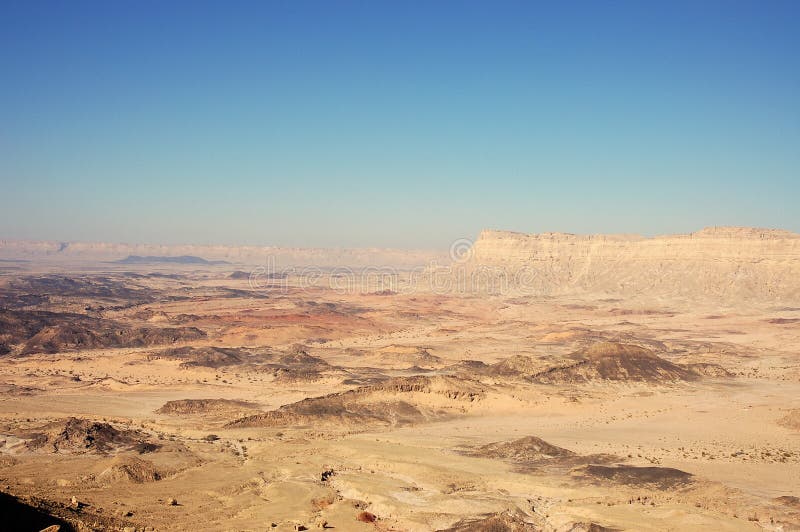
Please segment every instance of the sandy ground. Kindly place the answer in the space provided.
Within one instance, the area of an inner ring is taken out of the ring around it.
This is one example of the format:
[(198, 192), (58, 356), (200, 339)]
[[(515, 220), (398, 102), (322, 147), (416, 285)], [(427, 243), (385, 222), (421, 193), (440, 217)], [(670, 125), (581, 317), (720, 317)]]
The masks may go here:
[[(135, 279), (154, 296), (144, 303), (124, 304), (125, 297), (51, 291), (49, 301), (14, 307), (14, 311), (80, 312), (132, 327), (193, 326), (205, 332), (205, 338), (134, 346), (58, 345), (48, 353), (23, 350), (21, 342), (0, 359), (0, 491), (62, 522), (62, 529), (281, 530), (332, 528), (339, 530), (541, 530), (799, 530), (800, 526), (800, 325), (800, 308), (759, 305), (720, 308), (711, 303), (659, 300), (629, 308), (621, 300), (442, 294), (418, 291), (382, 294), (295, 284), (255, 289), (222, 268)], [(595, 366), (582, 353), (601, 342), (639, 346), (654, 356), (663, 378), (640, 378), (636, 368)], [(556, 456), (539, 453), (530, 435), (565, 451)], [(2, 276), (7, 291), (20, 276), (49, 274), (24, 270)], [(507, 442), (513, 452), (494, 454), (484, 445)], [(714, 372), (686, 374), (692, 364), (713, 364)], [(527, 369), (504, 370), (511, 356), (524, 361)], [(130, 282), (117, 271), (102, 273), (123, 284)], [(85, 311), (102, 299), (103, 310)], [(201, 350), (232, 348), (234, 353)]]

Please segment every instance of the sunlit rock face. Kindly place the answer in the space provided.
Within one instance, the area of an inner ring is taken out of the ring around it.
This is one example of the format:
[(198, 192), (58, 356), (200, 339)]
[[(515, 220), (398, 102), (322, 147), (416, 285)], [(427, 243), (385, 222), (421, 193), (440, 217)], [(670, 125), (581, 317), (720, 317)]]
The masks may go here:
[(695, 233), (647, 238), (636, 235), (594, 235), (584, 236), (562, 233), (527, 234), (488, 230), (481, 232), (465, 263), (465, 268), (476, 271), (482, 268), (500, 271), (515, 277), (518, 287), (532, 294), (551, 295), (577, 293), (594, 293), (612, 296), (683, 296), (694, 299), (709, 298), (735, 301), (745, 299), (767, 302), (800, 302), (800, 235), (788, 231), (731, 227), (706, 228)]

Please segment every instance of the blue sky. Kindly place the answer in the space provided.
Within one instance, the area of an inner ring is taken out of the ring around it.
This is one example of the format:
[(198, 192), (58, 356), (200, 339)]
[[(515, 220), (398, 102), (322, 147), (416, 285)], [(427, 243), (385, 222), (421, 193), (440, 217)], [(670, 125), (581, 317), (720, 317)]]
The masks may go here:
[(0, 13), (0, 238), (317, 246), (446, 247), (454, 238), (475, 236), (482, 227), (526, 231), (673, 233), (714, 225), (750, 225), (800, 230), (800, 2), (753, 1), (433, 2), (334, 1), (230, 2), (83, 1), (3, 2)]

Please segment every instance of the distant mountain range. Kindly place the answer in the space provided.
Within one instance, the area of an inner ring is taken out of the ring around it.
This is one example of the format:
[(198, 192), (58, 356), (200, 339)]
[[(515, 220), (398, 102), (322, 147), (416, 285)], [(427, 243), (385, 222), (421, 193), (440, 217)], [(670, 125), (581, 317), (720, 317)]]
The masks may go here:
[(113, 263), (124, 265), (147, 264), (183, 264), (202, 266), (226, 263), (280, 268), (313, 266), (320, 267), (386, 267), (411, 268), (425, 267), (434, 262), (441, 264), (449, 262), (447, 248), (439, 250), (378, 248), (293, 248), (269, 246), (177, 245), (138, 244), (91, 242), (32, 241), (28, 240), (0, 240), (0, 259), (17, 261), (26, 260), (37, 263), (65, 262), (86, 264)]
[(216, 260), (210, 261), (200, 257), (188, 255), (176, 256), (146, 256), (130, 255), (128, 257), (113, 262), (121, 264), (148, 264), (163, 263), (186, 264), (210, 265), (227, 264), (231, 263), (223, 260)]

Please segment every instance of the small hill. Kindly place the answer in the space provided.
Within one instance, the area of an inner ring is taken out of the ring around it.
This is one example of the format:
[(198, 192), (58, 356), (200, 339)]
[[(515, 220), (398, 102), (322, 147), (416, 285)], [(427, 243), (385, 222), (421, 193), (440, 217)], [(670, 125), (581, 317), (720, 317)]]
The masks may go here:
[(503, 460), (513, 464), (516, 472), (528, 473), (545, 469), (566, 471), (577, 466), (592, 464), (607, 464), (620, 462), (620, 458), (614, 455), (606, 454), (597, 454), (581, 455), (568, 449), (557, 446), (534, 436), (528, 436), (514, 440), (495, 442), (480, 446), (457, 450), (460, 454), (480, 458)]
[(416, 366), (427, 369), (440, 368), (443, 364), (443, 360), (439, 357), (431, 353), (431, 348), (422, 346), (408, 345), (399, 345), (395, 344), (381, 347), (371, 351), (361, 353), (362, 364), (374, 367), (389, 367), (395, 369), (407, 368), (410, 366)]
[(685, 367), (673, 363), (659, 357), (649, 350), (636, 345), (607, 342), (592, 345), (584, 351), (573, 354), (579, 360), (573, 364), (547, 369), (532, 377), (534, 381), (547, 384), (566, 383), (577, 383), (595, 381), (632, 381), (662, 383), (697, 380), (699, 376)]
[(147, 442), (147, 436), (139, 431), (119, 428), (104, 422), (97, 422), (81, 418), (72, 417), (63, 422), (55, 422), (42, 427), (35, 432), (26, 435), (28, 440), (27, 446), (28, 450), (39, 450), (57, 453), (94, 453), (103, 454), (122, 449), (130, 449)]
[(319, 370), (329, 368), (330, 366), (327, 362), (320, 358), (309, 354), (308, 352), (301, 348), (296, 348), (281, 356), (277, 359), (277, 364), (290, 367), (294, 369), (314, 369)]
[(483, 387), (479, 383), (459, 378), (436, 376), (394, 377), (373, 385), (363, 386), (352, 390), (309, 398), (282, 406), (275, 410), (238, 419), (229, 423), (228, 427), (255, 427), (336, 425), (349, 427), (392, 426), (407, 425), (464, 413), (469, 404), (483, 398), (485, 394)]
[(108, 483), (125, 482), (138, 483), (155, 482), (165, 478), (167, 474), (155, 466), (152, 462), (133, 456), (120, 456), (115, 458), (111, 466), (102, 471), (97, 477), (97, 480), (102, 483)]
[(542, 528), (527, 521), (525, 516), (520, 514), (513, 514), (509, 512), (504, 512), (480, 517), (463, 519), (446, 529), (441, 529), (437, 532), (537, 532)]
[(158, 355), (164, 358), (181, 360), (180, 367), (186, 368), (193, 367), (198, 367), (217, 368), (242, 364), (248, 355), (248, 351), (237, 348), (224, 348), (211, 346), (195, 347), (187, 347), (170, 348), (163, 351)]
[(551, 444), (535, 436), (528, 436), (513, 441), (499, 442), (491, 443), (474, 449), (466, 453), (471, 456), (511, 460), (516, 461), (537, 461), (545, 459), (569, 457), (575, 456), (575, 452)]

